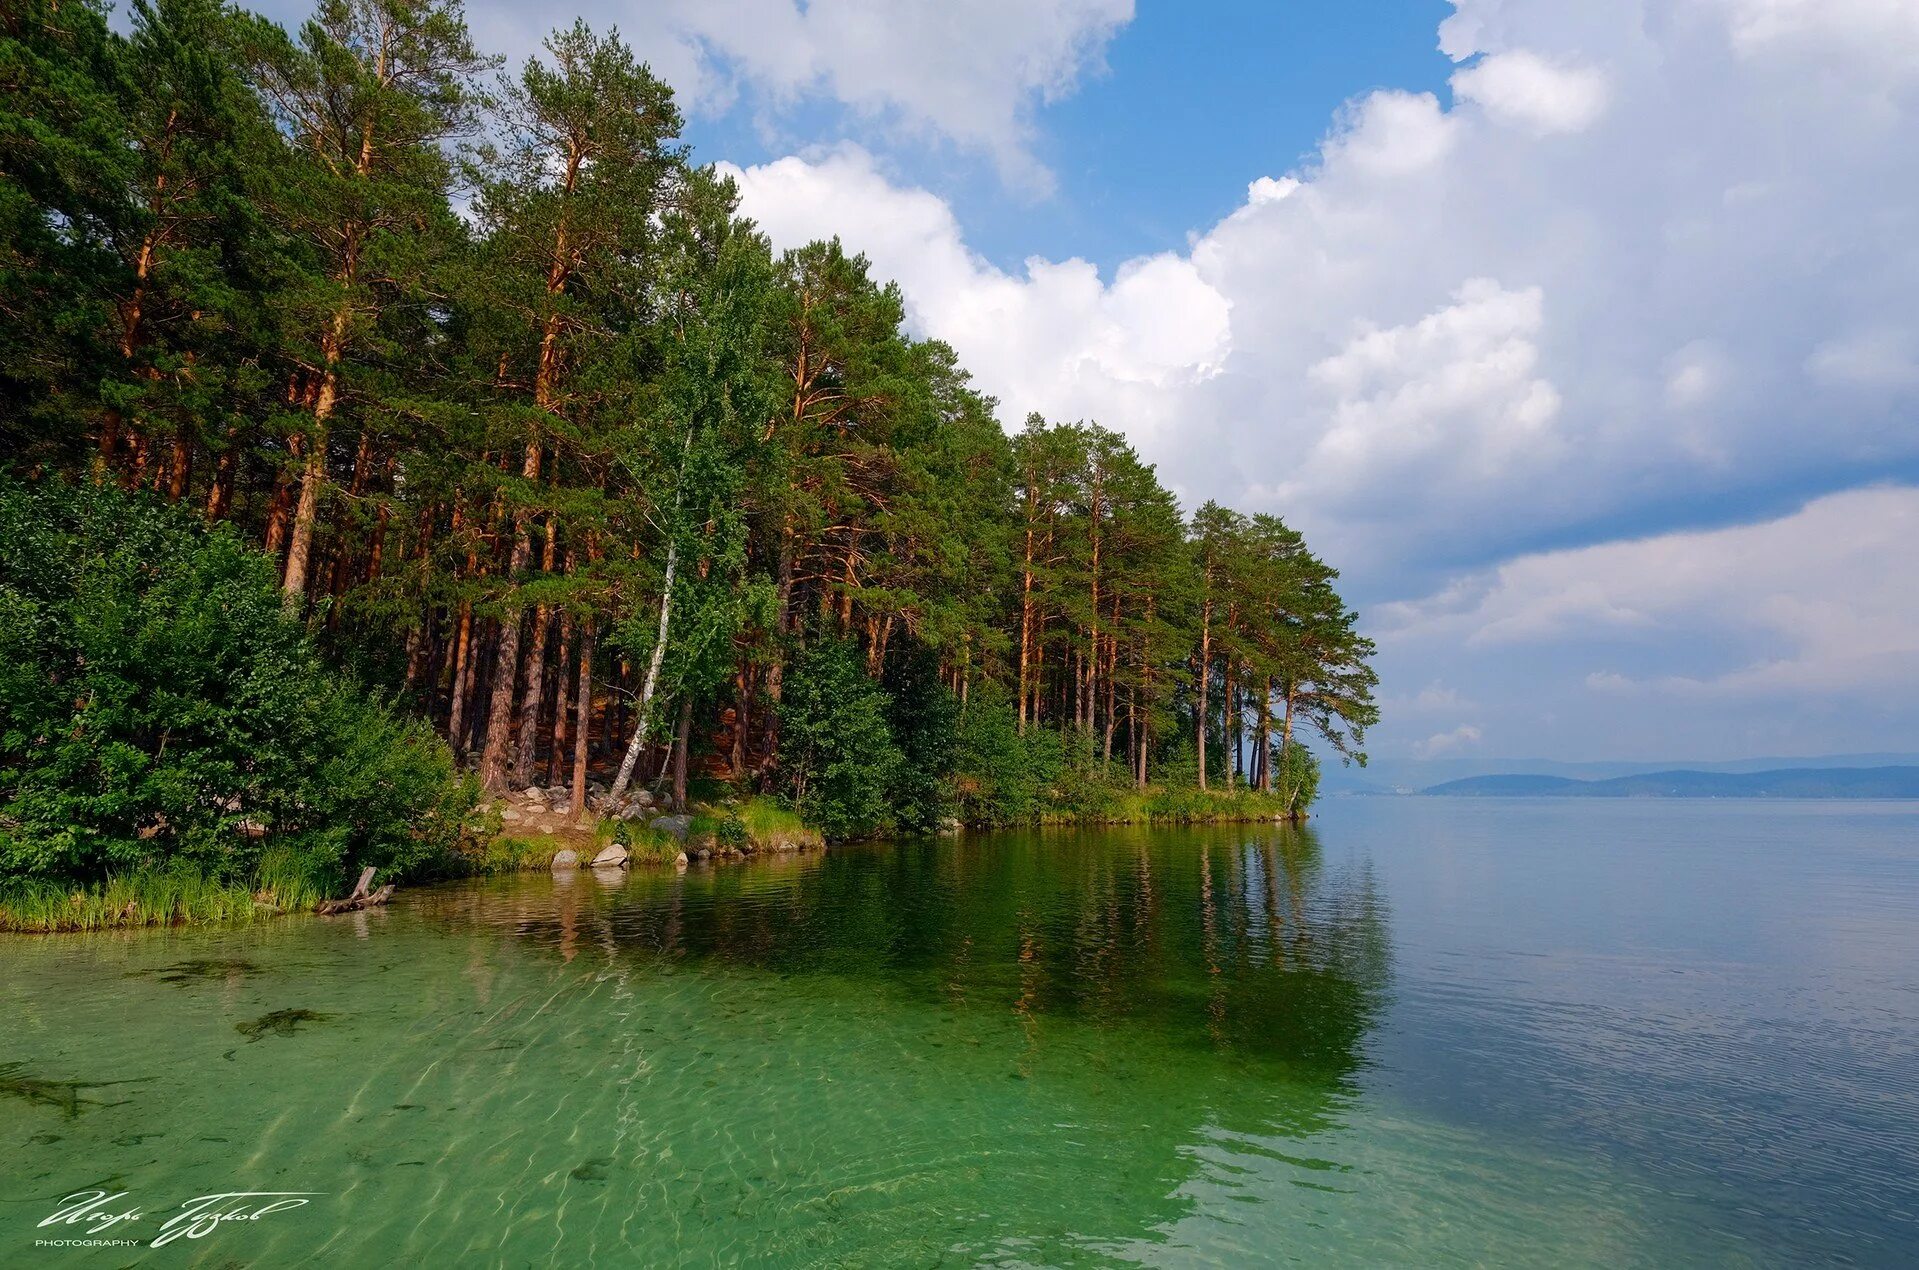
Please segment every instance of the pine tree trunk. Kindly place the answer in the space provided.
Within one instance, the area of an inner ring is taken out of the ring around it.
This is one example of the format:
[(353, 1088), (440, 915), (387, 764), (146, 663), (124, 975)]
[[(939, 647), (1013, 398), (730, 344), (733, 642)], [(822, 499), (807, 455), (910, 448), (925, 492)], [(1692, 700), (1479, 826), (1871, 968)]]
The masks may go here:
[(769, 704), (763, 726), (762, 753), (766, 765), (762, 781), (763, 792), (770, 789), (773, 759), (777, 752), (780, 703), (782, 699), (784, 663), (787, 655), (785, 644), (790, 625), (789, 615), (794, 578), (794, 551), (792, 522), (790, 516), (783, 520), (776, 593), (776, 607), (774, 628), (775, 654), (767, 673), (766, 689)]
[(1208, 789), (1207, 751), (1210, 669), (1211, 662), (1210, 635), (1211, 601), (1202, 604), (1202, 633), (1199, 666), (1198, 700), (1196, 714), (1196, 745), (1198, 784), (1201, 791)]
[[(494, 683), (480, 768), (482, 785), (492, 793), (502, 793), (507, 790), (513, 709), (520, 670), (521, 614), (516, 604), (501, 619), (500, 636), (494, 662)], [(514, 513), (514, 536), (505, 579), (509, 591), (517, 587), (531, 560), (530, 524), (524, 512)], [(526, 447), (521, 477), (530, 484), (539, 479), (543, 448), (537, 439)]]
[(585, 813), (592, 693), (591, 689), (594, 637), (594, 624), (589, 620), (581, 624), (578, 674), (575, 701), (576, 720), (573, 740), (574, 748), (570, 812), (577, 822)]
[[(518, 783), (523, 786), (532, 781), (538, 722), (545, 695), (545, 653), (551, 614), (548, 606), (543, 603), (536, 607), (533, 622), (533, 640), (527, 656), (526, 687), (521, 713), (515, 775)], [(556, 522), (550, 514), (546, 522), (541, 567), (543, 573), (552, 574), (556, 563)]]
[(1271, 711), (1272, 680), (1269, 675), (1265, 681), (1263, 694), (1260, 703), (1260, 722), (1258, 730), (1258, 748), (1256, 756), (1260, 772), (1260, 791), (1269, 794), (1273, 792), (1270, 752), (1270, 738), (1269, 731)]
[(231, 503), (234, 474), (234, 455), (231, 442), (218, 457), (205, 508), (205, 519), (210, 523), (225, 519), (228, 515)]
[(557, 659), (555, 670), (557, 680), (553, 722), (550, 738), (547, 778), (549, 786), (558, 784), (563, 771), (570, 738), (572, 677), (567, 673), (572, 648), (573, 620), (570, 611), (562, 611), (559, 623)]
[(1297, 691), (1296, 687), (1289, 679), (1284, 696), (1285, 707), (1280, 754), (1280, 765), (1282, 792), (1286, 802), (1288, 814), (1292, 814), (1292, 807), (1295, 791), (1290, 788), (1289, 761), (1292, 742), (1294, 705)]
[[(344, 348), (348, 312), (344, 304), (337, 310), (322, 344), (324, 365), (313, 404), (313, 419), (307, 440), (307, 452), (301, 475), (299, 498), (293, 518), (283, 588), (288, 608), (297, 608), (304, 599), (318, 505), (326, 469), (329, 421), (336, 405), (339, 385), (338, 368)], [(349, 263), (346, 283), (351, 286), (353, 265)]]
[(470, 602), (463, 602), (460, 609), (453, 661), (448, 721), (448, 741), (459, 751), (464, 728), (465, 694), (472, 635), (472, 611)]
[(672, 808), (677, 813), (684, 813), (687, 803), (688, 759), (691, 720), (693, 708), (690, 696), (683, 696), (677, 726), (672, 772)]

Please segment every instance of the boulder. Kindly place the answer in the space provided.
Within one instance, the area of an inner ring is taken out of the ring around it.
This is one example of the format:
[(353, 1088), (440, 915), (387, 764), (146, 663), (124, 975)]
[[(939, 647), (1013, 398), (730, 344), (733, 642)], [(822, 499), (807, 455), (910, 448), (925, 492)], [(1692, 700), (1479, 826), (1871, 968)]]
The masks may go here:
[(563, 849), (555, 853), (551, 863), (551, 869), (558, 870), (577, 867), (579, 863), (578, 853), (570, 849)]
[(691, 823), (691, 817), (685, 814), (656, 817), (649, 822), (649, 826), (654, 830), (668, 834), (677, 840), (684, 841)]
[(631, 796), (632, 801), (643, 806), (651, 806), (655, 798), (649, 790), (642, 788), (633, 792)]
[(591, 862), (592, 866), (596, 868), (625, 866), (628, 862), (629, 854), (626, 848), (616, 843), (608, 845), (595, 856)]

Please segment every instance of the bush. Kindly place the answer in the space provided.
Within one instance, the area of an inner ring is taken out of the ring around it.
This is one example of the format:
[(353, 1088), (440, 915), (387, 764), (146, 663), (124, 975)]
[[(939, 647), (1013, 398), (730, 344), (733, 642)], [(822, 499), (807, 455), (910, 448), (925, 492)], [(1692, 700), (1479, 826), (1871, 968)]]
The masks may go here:
[(1275, 795), (1285, 800), (1289, 813), (1302, 811), (1314, 802), (1320, 778), (1320, 767), (1316, 756), (1305, 746), (1295, 741), (1286, 751), (1285, 762), (1279, 762), (1279, 746), (1274, 744), (1274, 785)]
[(959, 722), (953, 788), (957, 817), (969, 825), (984, 826), (1030, 822), (1038, 817), (1045, 803), (1047, 790), (1059, 774), (1062, 750), (1055, 733), (1036, 730), (1023, 737), (1019, 732), (1015, 712), (1002, 695), (982, 692), (969, 702)]
[(204, 529), (194, 517), (146, 498), (101, 489), (0, 483), (0, 879), (99, 884), (109, 876), (188, 866), (210, 884), (250, 883), (269, 849), (291, 851), (307, 876), (339, 878), (350, 867), (373, 865), (398, 875), (421, 868), (456, 843), (475, 802), (475, 789), (456, 776), (450, 751), (422, 723), (406, 720), (322, 664), (304, 627), (284, 613), (272, 563), (223, 528)]
[(831, 638), (820, 641), (795, 663), (780, 710), (779, 767), (793, 806), (831, 839), (870, 835), (892, 826), (888, 796), (902, 759), (887, 723), (885, 694), (866, 674), (858, 651), (848, 642)]
[(886, 716), (891, 737), (900, 754), (887, 795), (899, 827), (922, 832), (933, 830), (948, 813), (952, 802), (951, 780), (956, 759), (960, 710), (957, 698), (941, 680), (937, 655), (923, 645), (908, 642), (898, 645), (888, 660), (880, 684), (887, 701)]

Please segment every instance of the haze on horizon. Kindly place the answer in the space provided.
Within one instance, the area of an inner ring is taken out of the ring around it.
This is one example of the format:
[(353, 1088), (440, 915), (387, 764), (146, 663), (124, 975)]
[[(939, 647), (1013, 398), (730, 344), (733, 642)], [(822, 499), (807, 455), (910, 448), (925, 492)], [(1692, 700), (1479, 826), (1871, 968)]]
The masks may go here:
[[(835, 232), (902, 285), (914, 326), (953, 344), (1012, 428), (1030, 411), (1122, 429), (1191, 507), (1207, 497), (1288, 517), (1339, 567), (1381, 648), (1383, 719), (1368, 748), (1388, 762), (1494, 755), (1668, 761), (1919, 749), (1919, 184), (1919, 6), (1899, 0), (1656, 0), (1593, 6), (1510, 0), (1300, 6), (1282, 15), (1249, 0), (1207, 10), (1128, 0), (726, 0), (581, 0), (590, 23), (619, 27), (682, 96), (697, 158), (725, 165), (776, 247)], [(472, 0), (467, 12), (479, 42), (524, 58), (561, 13)], [(263, 11), (296, 22), (306, 5), (274, 0)]]

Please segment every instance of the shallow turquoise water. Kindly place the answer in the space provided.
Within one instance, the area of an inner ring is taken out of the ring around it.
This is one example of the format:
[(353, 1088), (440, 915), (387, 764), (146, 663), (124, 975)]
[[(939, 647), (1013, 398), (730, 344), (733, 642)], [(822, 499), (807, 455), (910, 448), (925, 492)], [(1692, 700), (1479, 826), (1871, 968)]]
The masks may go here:
[[(1313, 828), (1021, 833), (837, 851), (803, 860), (599, 881), (531, 876), (410, 891), (384, 912), (220, 930), (22, 939), (0, 943), (0, 1265), (1092, 1264), (1900, 1265), (1919, 1258), (1919, 806), (1348, 799), (1329, 802)], [(147, 1245), (181, 1202), (222, 1191), (301, 1191), (306, 1204), (154, 1248)], [(35, 1247), (35, 1239), (88, 1237), (85, 1225), (38, 1226), (72, 1192), (119, 1191), (143, 1216), (93, 1237), (137, 1239), (126, 1248)]]

